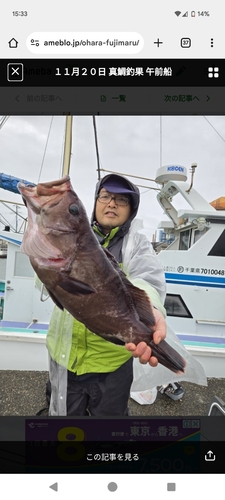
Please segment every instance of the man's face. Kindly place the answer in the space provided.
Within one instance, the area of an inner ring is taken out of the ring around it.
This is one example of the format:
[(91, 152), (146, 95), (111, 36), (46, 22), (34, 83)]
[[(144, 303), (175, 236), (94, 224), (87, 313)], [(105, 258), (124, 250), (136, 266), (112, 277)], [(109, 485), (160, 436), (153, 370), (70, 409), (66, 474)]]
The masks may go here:
[[(96, 204), (95, 213), (97, 222), (101, 225), (106, 235), (112, 228), (114, 228), (122, 225), (129, 219), (131, 212), (131, 207), (130, 203), (125, 206), (118, 205), (112, 197), (111, 201), (105, 203), (99, 202), (97, 199)], [(109, 194), (113, 197), (117, 195), (108, 192), (105, 188), (102, 188), (99, 193), (99, 195)], [(122, 197), (126, 195), (121, 194)]]

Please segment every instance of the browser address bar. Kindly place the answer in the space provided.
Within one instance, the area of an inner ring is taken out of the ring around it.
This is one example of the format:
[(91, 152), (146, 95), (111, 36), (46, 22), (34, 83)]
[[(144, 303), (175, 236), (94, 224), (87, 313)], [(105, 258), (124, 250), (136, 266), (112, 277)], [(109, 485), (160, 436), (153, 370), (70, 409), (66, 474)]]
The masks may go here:
[(132, 54), (140, 52), (144, 46), (144, 41), (142, 36), (135, 32), (33, 32), (27, 39), (27, 47), (32, 53), (41, 54), (114, 54)]

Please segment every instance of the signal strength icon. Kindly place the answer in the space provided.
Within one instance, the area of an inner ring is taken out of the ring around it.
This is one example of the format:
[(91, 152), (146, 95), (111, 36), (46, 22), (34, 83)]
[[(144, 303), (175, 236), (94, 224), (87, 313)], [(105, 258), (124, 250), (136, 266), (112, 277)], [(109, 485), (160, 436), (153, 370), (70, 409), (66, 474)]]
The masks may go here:
[(182, 11), (176, 11), (174, 12), (177, 17), (180, 16), (181, 12)]
[(182, 17), (188, 17), (188, 11), (186, 11), (183, 15)]

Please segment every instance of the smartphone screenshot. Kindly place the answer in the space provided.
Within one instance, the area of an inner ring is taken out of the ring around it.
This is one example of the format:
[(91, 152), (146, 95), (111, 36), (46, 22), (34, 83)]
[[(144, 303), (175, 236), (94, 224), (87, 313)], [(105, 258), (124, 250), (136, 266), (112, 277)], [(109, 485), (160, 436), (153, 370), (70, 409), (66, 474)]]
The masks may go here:
[(91, 495), (93, 499), (121, 498), (155, 494), (163, 499), (221, 495), (225, 474), (225, 200), (224, 175), (225, 137), (225, 69), (222, 19), (225, 9), (219, 2), (164, 2), (152, 6), (141, 0), (138, 4), (116, 1), (109, 5), (100, 1), (75, 6), (67, 0), (61, 5), (41, 1), (37, 4), (9, 2), (3, 8), (0, 38), (0, 476), (2, 492), (12, 499), (20, 491), (24, 498), (62, 498), (66, 495)]

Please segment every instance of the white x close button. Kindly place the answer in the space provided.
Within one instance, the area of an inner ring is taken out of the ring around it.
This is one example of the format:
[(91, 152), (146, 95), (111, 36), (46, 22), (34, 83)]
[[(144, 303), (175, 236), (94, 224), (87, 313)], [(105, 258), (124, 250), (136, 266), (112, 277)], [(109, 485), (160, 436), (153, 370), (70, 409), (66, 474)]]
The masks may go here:
[(24, 78), (24, 65), (21, 63), (11, 63), (7, 64), (7, 80), (10, 82), (22, 82)]

